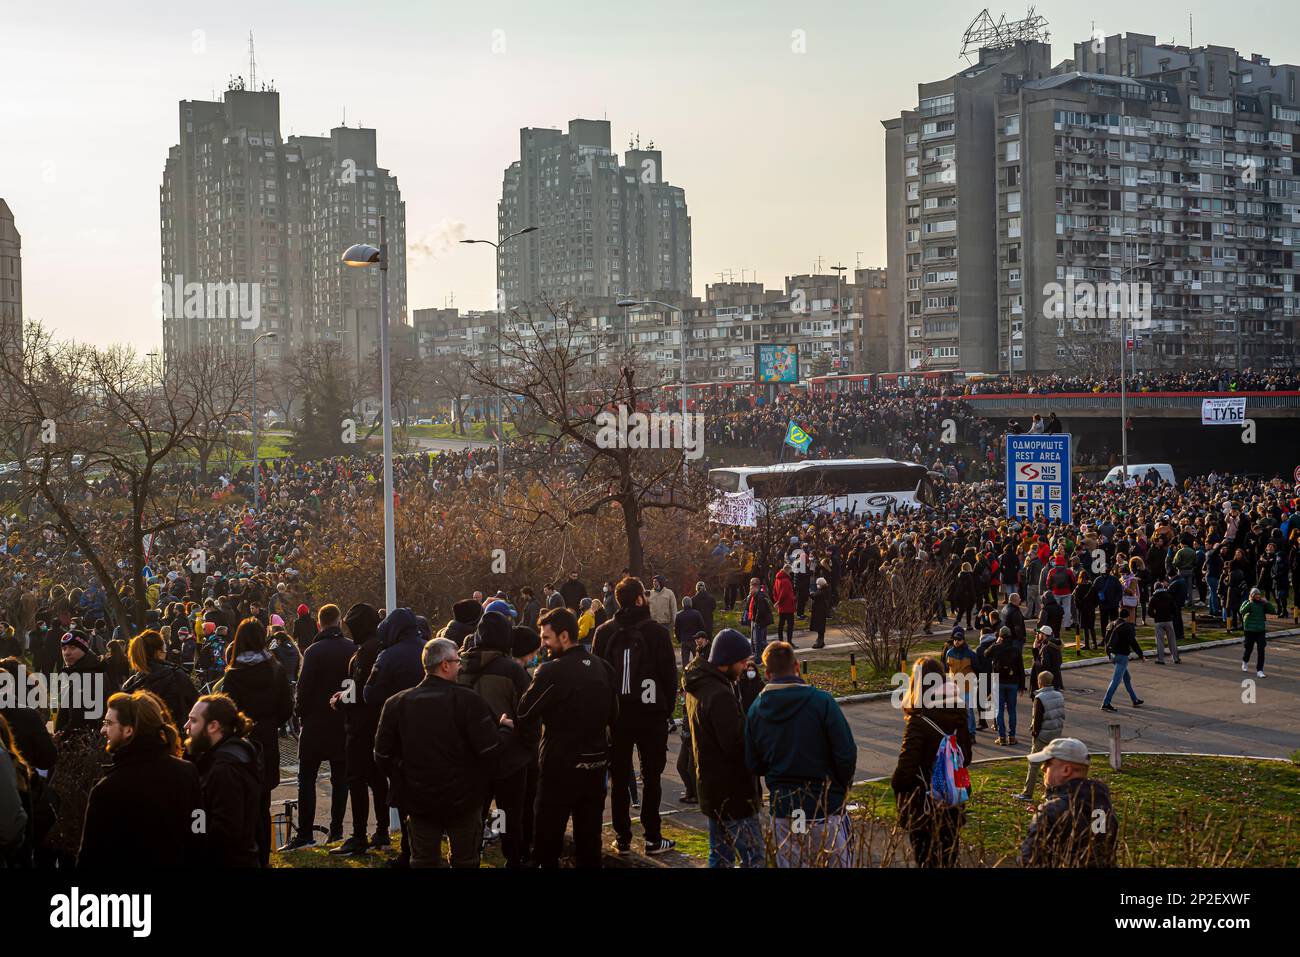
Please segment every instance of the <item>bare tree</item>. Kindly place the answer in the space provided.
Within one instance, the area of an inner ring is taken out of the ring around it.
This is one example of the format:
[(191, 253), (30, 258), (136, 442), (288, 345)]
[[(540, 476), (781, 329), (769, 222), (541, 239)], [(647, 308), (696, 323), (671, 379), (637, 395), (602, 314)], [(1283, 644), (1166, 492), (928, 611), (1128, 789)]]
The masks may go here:
[[(119, 622), (143, 626), (144, 602), (135, 602), (130, 613), (115, 588), (116, 559), (124, 555), (135, 595), (143, 595), (146, 539), (188, 522), (194, 509), (204, 504), (194, 500), (191, 485), (167, 486), (160, 480), (163, 463), (200, 440), (197, 430), (200, 419), (231, 422), (238, 412), (238, 396), (219, 408), (205, 392), (204, 367), (200, 357), (181, 357), (159, 379), (132, 349), (118, 346), (102, 349), (72, 342), (59, 342), (34, 323), (25, 331), (22, 351), (0, 347), (0, 424), (16, 439), (22, 497), (38, 499), (53, 513), (65, 538), (75, 545), (93, 569)], [(107, 503), (86, 492), (89, 475), (103, 476), (104, 486), (125, 499), (122, 522), (106, 521)]]
[[(230, 453), (244, 445), (232, 429), (235, 419), (234, 413), (250, 410), (252, 367), (247, 356), (241, 351), (217, 345), (203, 344), (189, 351), (181, 360), (185, 371), (199, 375), (201, 386), (197, 391), (196, 399), (200, 407), (191, 431), (183, 446), (197, 454), (200, 474), (206, 477), (212, 454), (222, 452)], [(251, 432), (251, 411), (248, 420)]]
[(680, 510), (683, 519), (702, 510), (708, 485), (702, 476), (685, 468), (685, 437), (680, 430), (672, 437), (673, 419), (650, 419), (651, 427), (641, 432), (655, 447), (644, 447), (623, 428), (633, 414), (652, 409), (656, 385), (638, 348), (602, 348), (602, 341), (566, 305), (544, 302), (537, 317), (517, 311), (503, 337), (500, 367), (493, 356), (473, 367), (473, 380), (488, 393), (501, 388), (522, 402), (523, 439), (533, 443), (532, 451), (514, 451), (515, 464), (531, 483), (531, 493), (512, 496), (506, 502), (518, 522), (535, 527), (563, 527), (582, 515), (598, 515), (610, 508), (619, 510), (626, 539), (628, 566), (636, 575), (644, 573), (643, 518), (648, 509)]
[(848, 601), (842, 602), (837, 614), (843, 618), (845, 630), (860, 652), (878, 671), (888, 673), (900, 667), (923, 629), (932, 621), (941, 598), (947, 594), (951, 576), (946, 566), (927, 558), (898, 558), (880, 570), (870, 570), (854, 582)]

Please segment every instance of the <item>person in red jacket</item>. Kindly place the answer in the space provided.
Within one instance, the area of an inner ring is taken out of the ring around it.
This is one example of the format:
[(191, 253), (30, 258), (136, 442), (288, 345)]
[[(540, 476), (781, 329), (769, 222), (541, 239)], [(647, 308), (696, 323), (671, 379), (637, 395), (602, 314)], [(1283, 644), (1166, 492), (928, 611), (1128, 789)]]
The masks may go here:
[(790, 572), (790, 565), (786, 564), (776, 575), (773, 590), (773, 602), (779, 615), (778, 626), (778, 640), (784, 640), (794, 645), (793, 639), (796, 607), (796, 596)]

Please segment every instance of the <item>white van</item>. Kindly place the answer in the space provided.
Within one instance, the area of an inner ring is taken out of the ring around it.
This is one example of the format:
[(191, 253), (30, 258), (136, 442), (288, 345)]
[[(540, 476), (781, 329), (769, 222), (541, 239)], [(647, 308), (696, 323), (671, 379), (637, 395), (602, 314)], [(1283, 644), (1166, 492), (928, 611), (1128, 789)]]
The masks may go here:
[[(1158, 474), (1162, 482), (1174, 485), (1178, 484), (1171, 466), (1166, 463), (1151, 463), (1149, 464), (1129, 464), (1128, 469), (1128, 474), (1138, 481), (1144, 480), (1149, 470), (1154, 469)], [(1123, 466), (1116, 466), (1109, 471), (1104, 479), (1104, 483), (1120, 483), (1124, 470)]]

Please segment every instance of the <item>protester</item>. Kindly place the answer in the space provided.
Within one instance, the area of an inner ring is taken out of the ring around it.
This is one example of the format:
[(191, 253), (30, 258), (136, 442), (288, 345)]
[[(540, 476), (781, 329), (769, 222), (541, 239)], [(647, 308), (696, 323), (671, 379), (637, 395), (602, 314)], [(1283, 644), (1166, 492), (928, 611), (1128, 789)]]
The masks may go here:
[(1117, 710), (1111, 704), (1115, 692), (1122, 681), (1131, 698), (1134, 707), (1139, 707), (1144, 703), (1134, 691), (1129, 670), (1130, 655), (1136, 654), (1139, 660), (1145, 660), (1145, 655), (1137, 641), (1134, 627), (1130, 619), (1130, 610), (1122, 607), (1118, 612), (1119, 618), (1112, 627), (1106, 639), (1106, 649), (1108, 656), (1114, 664), (1114, 671), (1101, 706), (1102, 710), (1113, 712)]
[(241, 733), (259, 748), (260, 760), (258, 768), (262, 783), (259, 805), (258, 858), (260, 867), (268, 866), (273, 839), (271, 815), (271, 795), (280, 782), (279, 728), (294, 711), (287, 673), (276, 658), (267, 650), (265, 630), (258, 619), (249, 617), (240, 623), (228, 657), (226, 671), (216, 690), (230, 698), (235, 707), (252, 724)]
[(1079, 739), (1059, 737), (1029, 756), (1030, 768), (1042, 767), (1046, 799), (1032, 819), (1020, 852), (1021, 865), (1027, 867), (1069, 867), (1114, 868), (1119, 825), (1112, 807), (1107, 784), (1088, 777), (1089, 755), (1086, 747)]
[(758, 814), (760, 798), (754, 777), (745, 764), (745, 723), (734, 685), (748, 665), (752, 653), (748, 640), (734, 629), (723, 629), (715, 636), (708, 657), (696, 657), (686, 671), (686, 722), (690, 730), (689, 741), (695, 762), (700, 810), (708, 819), (709, 867), (731, 867), (738, 856), (741, 868), (763, 867), (764, 852)]
[[(198, 768), (204, 806), (204, 858), (210, 866), (221, 868), (249, 868), (259, 866), (260, 849), (265, 846), (262, 753), (247, 737), (252, 724), (227, 694), (211, 694), (197, 699), (187, 716), (185, 749)], [(260, 624), (255, 617), (245, 620)]]
[(341, 614), (336, 604), (326, 604), (318, 610), (319, 631), (305, 652), (296, 692), (294, 713), (302, 728), (299, 743), (298, 802), (299, 832), (284, 849), (292, 850), (315, 845), (316, 780), (322, 764), (328, 762), (330, 771), (331, 804), (327, 841), (331, 843), (341, 841), (348, 794), (346, 779), (346, 740), (343, 713), (335, 708), (335, 696), (349, 676), (349, 664), (357, 649), (353, 641), (345, 637), (340, 626)]
[[(831, 694), (803, 683), (794, 650), (787, 642), (772, 642), (762, 656), (768, 682), (746, 715), (745, 762), (751, 772), (766, 779), (778, 867), (852, 866), (848, 824), (843, 808), (856, 766), (857, 749), (846, 719)], [(800, 827), (793, 826), (797, 811)]]
[[(1064, 696), (1058, 688), (1053, 687), (1051, 672), (1043, 671), (1037, 675), (1030, 728), (1031, 738), (1031, 755), (1044, 749), (1051, 741), (1060, 736), (1064, 726), (1065, 710)], [(1028, 801), (1033, 799), (1035, 782), (1038, 775), (1038, 767), (1031, 759), (1023, 790), (1016, 795), (1017, 799)]]
[(1248, 671), (1248, 664), (1252, 650), (1257, 648), (1256, 673), (1259, 678), (1265, 677), (1264, 664), (1266, 640), (1267, 614), (1277, 614), (1277, 608), (1266, 599), (1259, 588), (1252, 588), (1246, 601), (1239, 606), (1238, 610), (1244, 634), (1244, 647), (1242, 661), (1242, 672)]
[(120, 869), (125, 865), (152, 870), (199, 866), (203, 860), (202, 834), (194, 828), (196, 813), (205, 812), (199, 774), (194, 765), (181, 759), (181, 741), (176, 727), (165, 717), (163, 703), (148, 691), (127, 694), (118, 693), (109, 698), (102, 728), (111, 762), (101, 780), (89, 792), (77, 867), (105, 871)]
[(179, 667), (166, 661), (166, 650), (162, 634), (149, 628), (133, 638), (129, 644), (128, 657), (132, 674), (122, 683), (122, 691), (129, 694), (140, 690), (153, 692), (166, 705), (169, 720), (181, 730), (193, 704), (198, 697), (198, 692), (189, 676)]
[(541, 618), (541, 634), (549, 659), (538, 667), (518, 706), (517, 729), (524, 731), (540, 727), (539, 764), (534, 826), (534, 859), (541, 868), (558, 868), (566, 826), (572, 818), (575, 865), (580, 868), (599, 868), (601, 860), (600, 841), (610, 750), (618, 713), (619, 696), (616, 672), (606, 661), (589, 653), (577, 640), (577, 621), (571, 613), (562, 608), (549, 610)]
[(492, 769), (503, 748), (503, 727), (510, 719), (505, 715), (493, 715), (482, 697), (456, 682), (461, 663), (456, 643), (444, 638), (433, 638), (423, 648), (422, 661), (426, 677), (413, 688), (398, 692), (383, 704), (374, 747), (376, 764), (397, 783), (402, 811), (408, 816), (412, 868), (447, 867), (442, 855), (443, 837), (449, 840), (450, 867), (477, 868), (481, 862), (482, 806), (488, 792)]
[(666, 765), (669, 725), (678, 686), (676, 660), (667, 628), (653, 617), (641, 580), (630, 576), (619, 581), (615, 591), (619, 609), (612, 620), (597, 629), (591, 654), (608, 662), (619, 677), (618, 711), (612, 744), (610, 774), (612, 823), (615, 833), (614, 849), (623, 854), (630, 849), (632, 837), (629, 784), (632, 774), (632, 748), (639, 754), (642, 786), (641, 822), (644, 829), (646, 854), (658, 855), (674, 848), (675, 842), (662, 836), (660, 815), (661, 775)]
[[(381, 639), (377, 631), (380, 621), (378, 611), (369, 603), (356, 603), (349, 608), (343, 620), (344, 627), (357, 649), (349, 663), (348, 692), (338, 691), (335, 707), (342, 710), (344, 719), (346, 776), (351, 810), (352, 834), (332, 853), (342, 855), (364, 855), (369, 848), (381, 849), (390, 846), (387, 779), (375, 763), (373, 747), (383, 701), (368, 700), (364, 693), (381, 651)], [(375, 833), (368, 837), (369, 810), (372, 796), (375, 820)]]
[(531, 683), (528, 673), (512, 656), (513, 633), (510, 621), (498, 612), (485, 612), (477, 626), (475, 646), (461, 655), (462, 662), (457, 681), (476, 692), (484, 701), (492, 715), (504, 715), (516, 727), (505, 734), (500, 754), (492, 771), (481, 817), (486, 822), (490, 803), (495, 801), (500, 818), (489, 830), (501, 836), (502, 848), (508, 869), (522, 867), (527, 859), (527, 848), (523, 841), (523, 807), (527, 786), (528, 767), (534, 756), (535, 739), (530, 730), (517, 727), (518, 702)]

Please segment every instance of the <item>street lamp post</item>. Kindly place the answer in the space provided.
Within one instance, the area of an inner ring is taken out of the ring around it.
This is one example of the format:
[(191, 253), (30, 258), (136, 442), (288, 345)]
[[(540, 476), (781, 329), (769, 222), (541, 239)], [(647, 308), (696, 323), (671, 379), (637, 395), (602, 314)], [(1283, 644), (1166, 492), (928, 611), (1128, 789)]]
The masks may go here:
[(254, 473), (254, 485), (253, 508), (254, 514), (258, 512), (260, 505), (260, 472), (257, 397), (257, 361), (256, 348), (258, 343), (264, 339), (277, 337), (277, 332), (266, 332), (256, 337), (251, 343), (252, 359), (252, 408), (251, 421)]
[[(503, 441), (504, 425), (502, 411), (502, 398), (498, 382), (497, 399), (497, 440), (498, 494), (499, 500), (504, 500), (504, 445)], [(526, 226), (508, 235), (498, 243), (488, 240), (466, 239), (459, 242), (466, 244), (480, 243), (490, 245), (498, 250), (512, 239), (538, 230), (539, 226)], [(499, 290), (495, 297), (494, 309), (496, 314), (496, 364), (499, 373), (501, 363), (501, 343), (502, 325), (501, 294)]]
[[(1133, 296), (1128, 296), (1128, 308), (1120, 310), (1121, 326), (1119, 366), (1120, 366), (1120, 392), (1121, 404), (1120, 408), (1121, 426), (1122, 473), (1121, 488), (1128, 480), (1128, 463), (1126, 375), (1125, 352), (1127, 348), (1127, 338), (1126, 319), (1128, 311), (1132, 308)], [(1139, 269), (1151, 269), (1163, 265), (1162, 259), (1144, 264), (1136, 264), (1121, 271), (1120, 280), (1123, 281), (1125, 275)], [(1136, 353), (1136, 332), (1135, 330), (1134, 350)]]
[(395, 527), (392, 458), (392, 431), (389, 334), (388, 313), (388, 253), (386, 233), (386, 216), (380, 215), (379, 248), (363, 243), (352, 245), (343, 253), (342, 261), (346, 266), (361, 267), (379, 264), (381, 277), (380, 338), (381, 368), (381, 392), (383, 432), (384, 544), (385, 582), (385, 608), (390, 614), (397, 606), (395, 562)]

